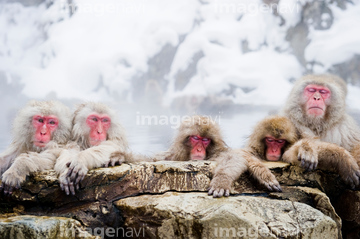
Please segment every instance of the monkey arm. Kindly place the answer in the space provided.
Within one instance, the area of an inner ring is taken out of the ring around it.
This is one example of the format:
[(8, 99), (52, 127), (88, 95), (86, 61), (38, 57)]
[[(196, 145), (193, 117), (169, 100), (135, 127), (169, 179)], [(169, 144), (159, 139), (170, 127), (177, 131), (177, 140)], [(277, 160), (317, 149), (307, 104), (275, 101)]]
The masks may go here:
[(69, 167), (72, 161), (76, 159), (78, 156), (79, 151), (80, 153), (80, 147), (75, 142), (71, 142), (66, 145), (66, 146), (64, 150), (62, 150), (59, 156), (56, 161), (54, 168), (58, 176), (58, 178), (59, 184), (62, 190), (68, 195), (69, 195), (70, 191), (74, 196), (75, 194), (74, 184), (71, 182), (69, 177), (67, 176), (69, 172)]
[(353, 147), (351, 151), (351, 155), (353, 156), (357, 163), (360, 168), (360, 143), (357, 144)]
[(292, 146), (283, 154), (282, 159), (285, 162), (291, 163), (293, 164), (300, 165), (306, 169), (307, 170), (313, 170), (317, 167), (318, 163), (318, 151), (317, 147), (318, 143), (322, 143), (317, 139), (313, 139), (307, 138), (298, 141)]
[(284, 153), (283, 158), (284, 161), (298, 165), (300, 165), (307, 170), (312, 170), (316, 168), (324, 170), (332, 171), (338, 173), (343, 180), (353, 188), (359, 185), (360, 177), (360, 170), (354, 157), (345, 149), (335, 144), (311, 139), (302, 139), (293, 145), (289, 150)]
[(114, 166), (116, 162), (120, 162), (123, 160), (125, 161), (122, 161), (127, 163), (144, 162), (155, 162), (155, 158), (136, 153), (131, 152), (115, 151), (117, 152), (113, 152), (110, 156), (110, 161), (112, 166)]
[(14, 160), (20, 153), (18, 147), (15, 146), (13, 142), (4, 152), (0, 154), (0, 178), (4, 172), (8, 169)]
[(214, 169), (214, 176), (210, 183), (210, 189), (208, 193), (209, 195), (213, 195), (213, 197), (217, 197), (228, 196), (230, 195), (230, 190), (233, 183), (242, 174), (247, 170), (248, 166), (247, 162), (242, 156), (241, 151), (236, 152), (235, 150), (229, 150), (224, 152), (223, 152), (217, 157), (214, 160), (218, 162), (218, 166)]
[(321, 169), (326, 170), (337, 172), (344, 181), (353, 188), (359, 186), (360, 178), (360, 169), (354, 157), (345, 149), (335, 144), (323, 142), (321, 142), (317, 145), (318, 151), (319, 163), (318, 167)]
[(21, 183), (25, 181), (27, 176), (31, 173), (43, 171), (48, 170), (53, 168), (56, 158), (56, 154), (51, 150), (46, 150), (40, 153), (32, 152), (20, 154), (14, 161), (10, 168), (3, 174), (2, 179), (2, 183), (1, 187), (4, 191), (6, 195), (8, 193), (12, 194), (13, 188), (20, 188)]
[(243, 150), (243, 156), (247, 161), (248, 165), (248, 169), (250, 173), (259, 183), (263, 185), (270, 191), (276, 191), (281, 192), (282, 190), (280, 184), (267, 166), (261, 162), (261, 160), (254, 156), (254, 155), (247, 151)]
[[(74, 158), (71, 162), (67, 176), (70, 177), (70, 181), (74, 184), (76, 188), (79, 188), (79, 183), (85, 176), (90, 169), (98, 168), (103, 166), (107, 166), (111, 161), (111, 157), (112, 153), (117, 152), (122, 152), (122, 147), (116, 143), (110, 140), (102, 142), (99, 146), (94, 146), (85, 150), (79, 152), (76, 158)], [(120, 162), (125, 162), (125, 157), (121, 157)], [(125, 151), (124, 154), (125, 156)]]

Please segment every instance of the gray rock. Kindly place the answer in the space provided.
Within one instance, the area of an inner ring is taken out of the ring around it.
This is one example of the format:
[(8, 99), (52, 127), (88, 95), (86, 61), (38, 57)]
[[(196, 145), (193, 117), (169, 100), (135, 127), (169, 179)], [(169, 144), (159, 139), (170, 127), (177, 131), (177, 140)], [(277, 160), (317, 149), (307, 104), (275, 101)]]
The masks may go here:
[(186, 193), (168, 192), (162, 195), (145, 195), (134, 198), (129, 198), (118, 200), (115, 204), (119, 210), (123, 212), (126, 226), (145, 229), (145, 236), (148, 238), (225, 238), (242, 237), (247, 238), (251, 237), (270, 238), (338, 238), (339, 228), (335, 221), (321, 212), (306, 204), (284, 200), (271, 199), (260, 197), (239, 196), (226, 198), (219, 198), (215, 199), (205, 193)]
[(70, 238), (96, 238), (83, 229), (80, 223), (74, 219), (58, 217), (36, 216), (31, 216), (27, 215), (25, 216), (15, 216), (4, 218), (0, 218), (0, 238), (5, 239), (47, 239)]

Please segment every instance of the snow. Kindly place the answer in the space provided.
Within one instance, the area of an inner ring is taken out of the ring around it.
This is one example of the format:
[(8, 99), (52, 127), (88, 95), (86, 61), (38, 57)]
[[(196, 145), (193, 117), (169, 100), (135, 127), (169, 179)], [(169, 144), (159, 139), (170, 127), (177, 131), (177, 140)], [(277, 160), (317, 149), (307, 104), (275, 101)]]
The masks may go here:
[[(360, 33), (358, 25), (360, 21), (360, 1), (354, 1), (355, 4), (344, 11), (336, 7), (332, 7), (331, 9), (334, 15), (334, 22), (330, 29), (323, 31), (311, 29), (309, 37), (311, 41), (305, 52), (305, 58), (309, 61), (314, 61), (322, 64), (322, 66), (316, 68), (316, 73), (322, 73), (329, 69), (333, 65), (341, 63), (349, 59), (356, 54), (360, 54)], [(321, 19), (328, 19), (328, 14), (323, 14)]]
[[(290, 82), (304, 74), (305, 70), (294, 55), (286, 38), (288, 29), (295, 26), (301, 19), (301, 7), (312, 0), (281, 0), (276, 9), (282, 17), (274, 15), (270, 7), (264, 4), (262, 0), (155, 0), (151, 1), (141, 0), (74, 0), (71, 6), (67, 5), (67, 0), (54, 0), (51, 6), (47, 7), (45, 3), (35, 7), (25, 7), (18, 3), (0, 3), (0, 73), (4, 73), (7, 84), (13, 84), (17, 78), (23, 86), (22, 94), (29, 98), (44, 99), (52, 95), (63, 100), (71, 99), (99, 101), (116, 103), (125, 101), (131, 104), (132, 83), (135, 78), (149, 71), (149, 60), (160, 52), (163, 47), (169, 45), (175, 48), (176, 52), (168, 73), (162, 77), (168, 83), (164, 98), (163, 106), (170, 106), (175, 97), (196, 95), (203, 96), (218, 96), (238, 104), (261, 106), (282, 106), (292, 86)], [(308, 37), (311, 41), (305, 50), (305, 60), (318, 62), (314, 67), (315, 72), (320, 73), (326, 72), (332, 65), (344, 62), (356, 54), (360, 54), (360, 33), (357, 26), (360, 21), (360, 0), (354, 0), (345, 11), (332, 4), (331, 9), (334, 16), (333, 25), (327, 30), (316, 30), (311, 27)], [(244, 118), (243, 129), (239, 129), (239, 135), (244, 135), (252, 124), (268, 113), (260, 112), (247, 116), (235, 116), (234, 121), (225, 121), (225, 134), (236, 145), (240, 144), (232, 134), (237, 124), (237, 117)], [(177, 74), (186, 70), (194, 63), (193, 56), (200, 53), (203, 57), (196, 63), (196, 70), (183, 90), (175, 90), (175, 83)], [(360, 109), (360, 88), (353, 86), (349, 86), (348, 104), (350, 108)], [(324, 25), (328, 22), (331, 16), (326, 13), (321, 16)], [(231, 87), (235, 88), (230, 96), (223, 93)], [(76, 7), (76, 12), (72, 14), (69, 10)]]

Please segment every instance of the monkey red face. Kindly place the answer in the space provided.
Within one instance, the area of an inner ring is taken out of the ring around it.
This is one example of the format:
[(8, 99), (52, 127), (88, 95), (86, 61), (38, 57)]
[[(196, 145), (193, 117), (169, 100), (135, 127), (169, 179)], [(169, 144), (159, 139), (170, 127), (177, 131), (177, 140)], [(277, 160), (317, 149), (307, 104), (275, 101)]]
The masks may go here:
[(105, 114), (104, 115), (96, 114), (91, 114), (87, 117), (86, 122), (86, 123), (90, 128), (89, 141), (92, 146), (96, 146), (107, 139), (107, 132), (111, 125), (111, 120), (109, 116)]
[(194, 136), (190, 136), (189, 141), (190, 139), (191, 148), (191, 152), (190, 156), (191, 160), (204, 160), (206, 157), (206, 149), (210, 143), (211, 141), (211, 139), (203, 137), (201, 137), (197, 135), (192, 135)]
[(34, 141), (34, 145), (38, 147), (45, 147), (47, 143), (51, 140), (52, 134), (57, 128), (59, 122), (57, 117), (52, 115), (48, 116), (35, 115), (33, 118), (32, 122), (33, 126), (35, 129)]
[(330, 99), (331, 93), (330, 89), (324, 86), (314, 85), (308, 85), (304, 90), (304, 96), (306, 100), (306, 111), (307, 115), (318, 116), (322, 116), (325, 114), (327, 101)]
[(266, 152), (266, 159), (270, 161), (276, 161), (280, 160), (282, 153), (282, 149), (284, 146), (286, 142), (286, 140), (282, 139), (277, 139), (273, 137), (269, 136), (267, 136), (266, 138), (265, 136)]

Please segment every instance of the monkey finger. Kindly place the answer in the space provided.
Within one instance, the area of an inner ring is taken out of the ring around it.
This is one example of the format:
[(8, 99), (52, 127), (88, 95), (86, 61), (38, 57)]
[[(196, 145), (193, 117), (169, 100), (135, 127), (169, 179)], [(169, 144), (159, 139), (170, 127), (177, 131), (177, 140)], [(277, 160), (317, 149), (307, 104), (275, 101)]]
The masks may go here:
[(71, 176), (73, 171), (73, 167), (69, 167), (68, 170), (67, 174), (65, 175), (68, 177), (70, 177)]
[(312, 171), (315, 167), (314, 163), (312, 162), (309, 163), (308, 171)]
[(314, 165), (314, 171), (317, 167), (318, 165), (318, 160), (317, 160)]
[(69, 189), (72, 195), (75, 195), (75, 190), (74, 185), (71, 181), (69, 184)]
[(79, 185), (79, 184), (84, 178), (87, 172), (86, 173), (82, 171), (79, 171), (79, 172), (75, 181), (75, 184)]
[(78, 171), (80, 171), (76, 168), (75, 167), (72, 171), (72, 174), (70, 176), (70, 180), (71, 182), (75, 182), (78, 175)]
[(67, 195), (71, 194), (70, 193), (68, 185), (66, 185), (65, 187), (64, 185), (64, 190), (66, 194)]
[(275, 191), (282, 192), (282, 189), (280, 185), (275, 185), (273, 186), (275, 190)]
[(228, 197), (229, 195), (230, 197), (230, 190), (228, 188), (225, 192), (224, 196)]
[(9, 185), (8, 194), (11, 195), (12, 195), (13, 191), (14, 191), (14, 187), (10, 186)]
[(301, 158), (301, 167), (305, 168), (305, 164), (306, 164), (305, 158)]
[(65, 188), (64, 189), (64, 184), (62, 183), (60, 183), (60, 187), (63, 192)]
[(9, 191), (9, 187), (6, 183), (4, 186), (4, 194), (7, 195), (8, 195)]
[(218, 190), (215, 190), (213, 193), (213, 198), (217, 198), (218, 196)]
[(224, 189), (221, 188), (219, 192), (218, 196), (221, 197), (224, 195)]
[(214, 191), (214, 189), (215, 188), (211, 187), (208, 192), (208, 195), (212, 195)]
[(359, 179), (356, 173), (354, 172), (352, 175), (352, 176), (355, 186), (358, 186), (359, 184)]
[(272, 187), (268, 184), (270, 183), (265, 182), (264, 184), (266, 188), (270, 191), (273, 191)]
[(74, 181), (73, 181), (75, 185), (78, 185), (81, 179), (82, 178), (80, 174), (79, 173)]

